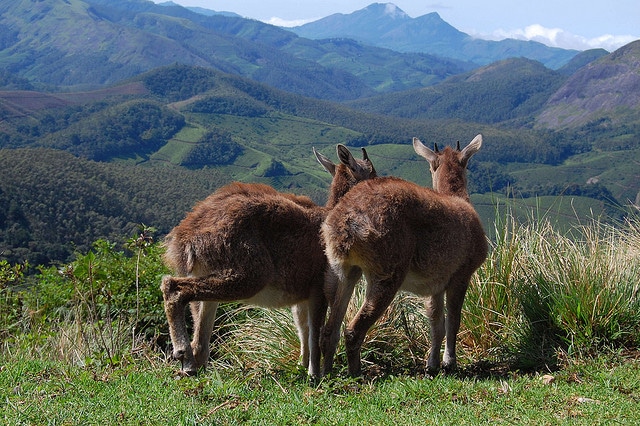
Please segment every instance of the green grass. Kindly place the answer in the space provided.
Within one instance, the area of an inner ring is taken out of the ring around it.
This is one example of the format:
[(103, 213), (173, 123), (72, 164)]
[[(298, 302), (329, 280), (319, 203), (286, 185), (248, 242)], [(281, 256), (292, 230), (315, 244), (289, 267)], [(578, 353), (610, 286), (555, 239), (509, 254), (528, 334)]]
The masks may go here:
[(513, 371), (492, 377), (479, 377), (472, 374), (424, 379), (420, 377), (388, 377), (360, 380), (336, 378), (311, 386), (302, 375), (270, 371), (223, 369), (208, 371), (195, 378), (174, 378), (172, 366), (158, 361), (137, 360), (130, 365), (115, 369), (88, 369), (36, 360), (4, 360), (0, 376), (0, 420), (5, 424), (219, 424), (309, 424), (332, 425), (355, 424), (535, 424), (631, 424), (640, 418), (640, 362), (609, 355), (586, 363), (575, 363), (553, 376), (552, 383), (545, 383), (541, 374), (523, 374)]

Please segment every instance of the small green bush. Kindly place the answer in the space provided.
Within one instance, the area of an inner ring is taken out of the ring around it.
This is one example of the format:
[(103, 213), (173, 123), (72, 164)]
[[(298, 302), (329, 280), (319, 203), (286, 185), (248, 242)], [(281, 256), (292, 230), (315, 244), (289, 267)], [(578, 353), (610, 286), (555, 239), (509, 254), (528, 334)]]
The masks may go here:
[[(85, 254), (78, 253), (74, 261), (63, 266), (42, 268), (37, 275), (30, 277), (24, 288), (12, 294), (11, 306), (3, 296), (2, 305), (3, 311), (19, 303), (23, 305), (22, 310), (29, 313), (30, 324), (23, 333), (23, 338), (28, 335), (46, 337), (37, 341), (42, 347), (37, 350), (51, 357), (76, 363), (99, 362), (114, 363), (120, 360), (142, 342), (154, 342), (166, 335), (166, 322), (159, 284), (162, 275), (168, 272), (160, 260), (162, 246), (152, 242), (150, 228), (142, 227), (140, 234), (127, 241), (126, 248), (118, 249), (116, 244), (103, 240), (96, 240), (91, 251)], [(22, 339), (24, 344), (29, 345), (30, 339)]]
[(23, 314), (23, 302), (17, 289), (22, 284), (24, 277), (24, 272), (28, 268), (28, 264), (21, 264), (11, 265), (5, 260), (0, 260), (0, 342), (7, 343), (13, 336), (21, 331)]

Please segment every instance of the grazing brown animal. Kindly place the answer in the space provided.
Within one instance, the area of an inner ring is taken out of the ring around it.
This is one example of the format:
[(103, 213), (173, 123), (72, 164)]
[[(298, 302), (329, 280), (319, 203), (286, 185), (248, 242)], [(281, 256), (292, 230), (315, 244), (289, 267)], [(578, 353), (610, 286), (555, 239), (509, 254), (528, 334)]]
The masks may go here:
[[(237, 301), (268, 307), (292, 306), (301, 346), (302, 362), (311, 376), (320, 376), (319, 332), (326, 315), (327, 303), (323, 293), (324, 274), (326, 269), (326, 259), (319, 233), (321, 225), (328, 212), (345, 193), (358, 182), (376, 176), (376, 172), (363, 148), (363, 160), (356, 160), (345, 146), (338, 145), (337, 150), (341, 163), (336, 166), (326, 157), (314, 150), (317, 159), (333, 177), (326, 207), (317, 206), (307, 197), (281, 193), (264, 184), (233, 183), (221, 188), (197, 205), (166, 237), (164, 261), (179, 277), (163, 276), (161, 288), (173, 346), (173, 357), (182, 361), (182, 374), (195, 375), (199, 367), (206, 365), (210, 351), (209, 345), (219, 301)], [(194, 337), (190, 345), (186, 326), (185, 307), (190, 304), (194, 325)]]
[[(430, 321), (432, 346), (426, 367), (430, 371), (440, 369), (440, 348), (446, 331), (446, 346), (443, 362), (444, 368), (456, 368), (455, 342), (459, 328), (462, 305), (471, 276), (485, 260), (488, 248), (486, 238), (478, 215), (470, 203), (466, 187), (466, 168), (469, 158), (481, 148), (482, 138), (479, 134), (464, 150), (454, 150), (448, 147), (441, 152), (433, 152), (414, 137), (413, 144), (415, 151), (429, 162), (433, 181), (433, 190), (394, 177), (384, 177), (360, 183), (344, 196), (329, 214), (322, 228), (330, 270), (326, 276), (325, 290), (331, 307), (329, 317), (320, 340), (324, 357), (323, 374), (330, 373), (343, 319), (355, 285), (363, 272), (367, 282), (366, 298), (359, 311), (344, 331), (349, 371), (350, 375), (359, 375), (361, 371), (360, 351), (367, 331), (383, 313), (400, 289), (426, 297), (426, 307)], [(445, 296), (447, 308), (446, 323), (444, 312)]]

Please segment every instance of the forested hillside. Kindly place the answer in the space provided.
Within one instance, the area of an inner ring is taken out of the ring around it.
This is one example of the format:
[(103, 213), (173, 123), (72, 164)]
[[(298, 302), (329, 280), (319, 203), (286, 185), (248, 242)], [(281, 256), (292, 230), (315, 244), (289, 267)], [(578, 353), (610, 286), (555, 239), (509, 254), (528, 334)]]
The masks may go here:
[(17, 262), (27, 260), (34, 265), (69, 260), (74, 250), (87, 251), (93, 241), (103, 237), (119, 243), (132, 234), (140, 224), (156, 227), (161, 235), (166, 233), (193, 204), (228, 181), (224, 175), (212, 170), (194, 172), (176, 168), (155, 169), (84, 160), (59, 150), (37, 149), (2, 149), (0, 154), (0, 251), (2, 258)]
[(522, 58), (515, 58), (500, 61), (484, 67), (452, 77), (440, 84), (406, 92), (401, 92), (349, 102), (350, 106), (362, 110), (388, 115), (411, 118), (434, 119), (455, 118), (466, 121), (489, 123), (499, 123), (515, 119), (532, 118), (567, 78), (560, 73), (549, 69), (538, 62)]
[[(602, 170), (570, 165), (578, 157), (583, 165), (617, 129), (581, 129), (577, 132), (502, 127), (479, 122), (486, 113), (486, 99), (471, 96), (485, 84), (490, 87), (493, 77), (474, 83), (473, 74), (460, 79), (460, 83), (442, 87), (444, 91), (458, 87), (460, 97), (469, 97), (468, 111), (479, 111), (475, 123), (448, 119), (402, 118), (365, 112), (271, 88), (257, 82), (205, 68), (178, 65), (156, 69), (114, 89), (112, 97), (105, 91), (83, 93), (82, 97), (21, 98), (26, 104), (20, 105), (14, 91), (4, 97), (23, 114), (6, 115), (2, 124), (0, 157), (2, 210), (0, 217), (3, 257), (16, 261), (27, 259), (33, 264), (68, 259), (75, 247), (85, 248), (98, 237), (120, 240), (140, 223), (157, 228), (162, 236), (181, 219), (191, 205), (230, 180), (266, 182), (281, 190), (308, 194), (320, 204), (325, 200), (329, 177), (312, 157), (313, 146), (335, 160), (335, 143), (347, 143), (357, 155), (358, 146), (365, 146), (381, 175), (397, 175), (429, 186), (428, 166), (411, 150), (410, 139), (416, 135), (429, 144), (443, 145), (471, 139), (476, 133), (483, 133), (486, 142), (470, 168), (470, 188), (475, 194), (492, 193), (520, 198), (568, 195), (594, 200), (590, 208), (600, 211), (603, 200), (608, 205), (623, 204), (639, 191), (628, 168), (638, 151), (629, 151), (625, 160), (601, 164)], [(495, 91), (494, 111), (501, 112), (500, 105), (517, 84), (514, 76)], [(536, 66), (525, 61), (523, 68), (506, 66), (512, 76), (524, 69), (527, 77)], [(562, 175), (536, 172), (545, 168), (564, 170)], [(547, 85), (539, 84), (540, 94), (545, 92)], [(492, 69), (483, 72), (490, 77)]]

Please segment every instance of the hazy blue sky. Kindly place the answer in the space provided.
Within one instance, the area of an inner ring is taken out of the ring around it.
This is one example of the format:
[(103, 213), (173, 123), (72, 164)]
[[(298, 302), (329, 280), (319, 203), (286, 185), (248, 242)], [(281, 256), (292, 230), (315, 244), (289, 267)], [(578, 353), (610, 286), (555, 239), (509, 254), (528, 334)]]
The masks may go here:
[[(500, 39), (508, 37), (537, 40), (549, 45), (567, 48), (586, 49), (594, 47), (603, 47), (611, 51), (629, 42), (640, 38), (640, 0), (530, 0), (526, 1), (508, 0), (398, 0), (390, 2), (414, 18), (435, 11), (447, 22), (463, 32), (483, 38)], [(369, 0), (318, 0), (314, 1), (294, 0), (172, 0), (184, 6), (196, 6), (218, 11), (230, 11), (245, 17), (283, 26), (299, 25), (336, 13), (347, 14), (366, 7), (375, 1)], [(158, 4), (167, 0), (153, 0)]]

